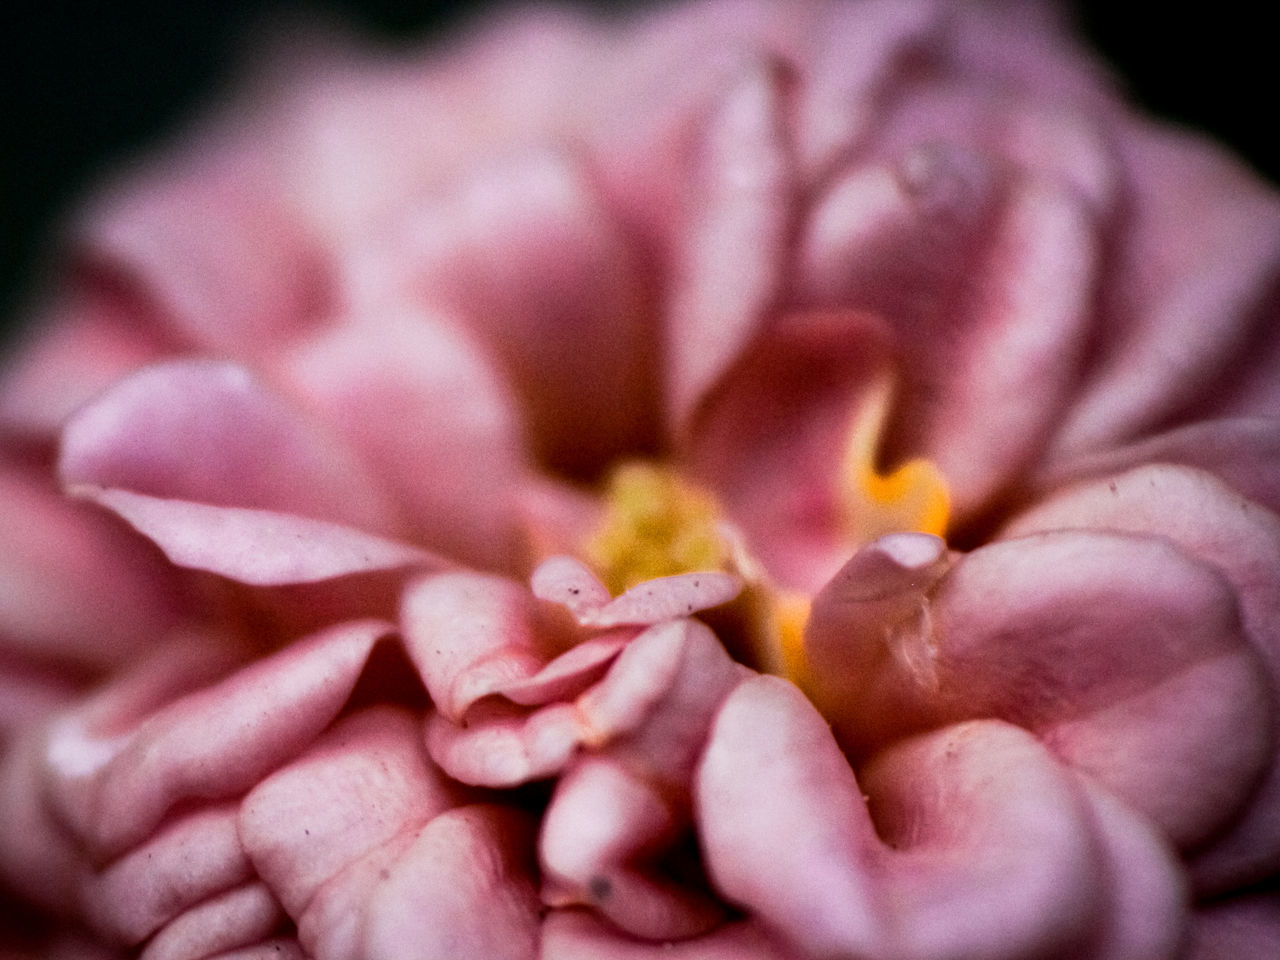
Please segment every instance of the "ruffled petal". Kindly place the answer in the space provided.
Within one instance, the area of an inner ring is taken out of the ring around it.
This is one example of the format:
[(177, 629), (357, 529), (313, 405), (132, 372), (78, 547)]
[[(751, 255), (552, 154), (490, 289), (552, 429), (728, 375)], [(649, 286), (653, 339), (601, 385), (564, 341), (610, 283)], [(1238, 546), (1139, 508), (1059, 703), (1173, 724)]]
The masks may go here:
[(665, 940), (657, 942), (635, 938), (620, 932), (589, 913), (577, 910), (559, 909), (550, 912), (543, 926), (541, 957), (545, 960), (799, 960), (799, 956), (781, 947), (755, 923), (748, 921), (725, 925), (701, 937), (676, 941)]
[(281, 908), (262, 883), (251, 883), (212, 898), (186, 911), (159, 931), (140, 953), (140, 960), (203, 960), (237, 948), (251, 946), (265, 940), (277, 931), (284, 917)]
[[(1274, 749), (1267, 676), (1240, 623), (1235, 593), (1216, 569), (1179, 550), (1167, 539), (1088, 531), (1059, 531), (999, 542), (979, 549), (958, 561), (907, 616), (895, 607), (886, 621), (860, 617), (867, 610), (842, 580), (815, 600), (810, 630), (816, 649), (837, 650), (845, 642), (862, 669), (844, 676), (825, 675), (818, 697), (846, 745), (858, 752), (908, 733), (971, 717), (997, 716), (1035, 731), (1061, 757), (1091, 775), (1154, 821), (1183, 848), (1196, 845), (1230, 822), (1246, 802)], [(810, 664), (819, 675), (823, 662)]]
[(392, 629), (380, 621), (337, 625), (240, 670), (222, 682), (179, 698), (125, 729), (85, 726), (85, 720), (70, 714), (51, 733), (48, 747), (50, 797), (61, 818), (83, 843), (91, 859), (106, 860), (124, 852), (150, 835), (170, 809), (181, 802), (235, 797), (281, 763), (300, 752), (333, 719), (349, 695), (375, 642)]
[(1102, 902), (1095, 884), (1101, 865), (1086, 806), (1068, 774), (1027, 733), (999, 722), (973, 722), (903, 742), (875, 759), (858, 783), (822, 719), (792, 685), (764, 676), (744, 683), (730, 696), (716, 720), (697, 783), (698, 818), (710, 873), (718, 889), (809, 955), (1015, 957), (1067, 954), (1087, 943)]
[(455, 793), (424, 756), (418, 720), (406, 712), (380, 706), (352, 715), (327, 732), (304, 754), (257, 785), (244, 799), (239, 822), (241, 840), (257, 871), (293, 918), (300, 919), (319, 890), (331, 879), (402, 831), (415, 830), (455, 803)]
[[(1221, 571), (1234, 589), (1245, 630), (1266, 671), (1274, 705), (1280, 697), (1280, 517), (1241, 497), (1210, 474), (1192, 468), (1153, 464), (1066, 488), (1017, 517), (1003, 533), (1010, 537), (1056, 529), (1108, 530), (1165, 536)], [(1195, 873), (1200, 890), (1219, 891), (1261, 880), (1280, 865), (1280, 757), (1273, 754), (1266, 774), (1237, 823), (1196, 858)], [(1272, 710), (1273, 749), (1280, 747), (1280, 717)]]

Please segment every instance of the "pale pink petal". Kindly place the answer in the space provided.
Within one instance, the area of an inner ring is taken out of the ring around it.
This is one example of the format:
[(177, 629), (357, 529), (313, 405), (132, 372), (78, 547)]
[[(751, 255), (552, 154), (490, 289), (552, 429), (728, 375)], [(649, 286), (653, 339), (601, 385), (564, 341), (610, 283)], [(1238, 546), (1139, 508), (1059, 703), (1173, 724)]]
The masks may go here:
[(660, 858), (689, 827), (687, 804), (668, 784), (644, 779), (618, 759), (591, 754), (579, 761), (557, 783), (556, 793), (542, 825), (539, 846), (543, 882), (542, 899), (552, 906), (583, 905), (593, 907), (618, 928), (634, 935), (659, 940), (682, 939), (702, 934), (724, 919), (725, 911), (705, 892), (681, 878), (664, 874)]
[(126, 298), (105, 284), (96, 284), (90, 280), (44, 309), (30, 322), (33, 331), (24, 342), (8, 349), (0, 382), (0, 429), (26, 439), (53, 441), (71, 413), (115, 381), (164, 355), (167, 345), (149, 329), (147, 312), (130, 313)]
[(595, 627), (610, 627), (624, 625), (649, 625), (687, 616), (729, 602), (741, 592), (743, 585), (741, 578), (733, 574), (714, 571), (702, 571), (651, 579), (632, 587), (596, 611), (587, 611), (578, 618), (585, 625)]
[(242, 366), (207, 360), (189, 360), (153, 365), (119, 382), (74, 416), (64, 432), (59, 467), (66, 487), (116, 488), (153, 497), (195, 501), (209, 505), (282, 511), (358, 526), (383, 534), (394, 530), (390, 508), (365, 468), (341, 443), (278, 397)]
[(1258, 417), (1199, 421), (1174, 428), (1143, 440), (1062, 462), (1044, 472), (1036, 484), (1044, 493), (1068, 482), (1117, 473), (1147, 463), (1175, 463), (1197, 468), (1215, 474), (1246, 497), (1280, 513), (1280, 426), (1275, 419)]
[(438, 710), (451, 721), (461, 723), (470, 705), (508, 684), (533, 677), (550, 658), (545, 640), (539, 637), (536, 602), (523, 587), (512, 581), (490, 575), (462, 572), (422, 577), (405, 590), (400, 613), (405, 646)]
[(369, 906), (363, 956), (416, 958), (481, 957), (491, 960), (535, 960), (541, 909), (531, 879), (534, 824), (521, 811), (495, 806), (475, 805), (455, 809), (433, 819), (418, 835), (381, 883)]
[(541, 960), (799, 960), (799, 955), (783, 948), (765, 933), (757, 923), (746, 921), (725, 925), (701, 937), (678, 941), (654, 941), (635, 938), (617, 931), (588, 912), (568, 909), (552, 910), (543, 924)]
[(243, 583), (260, 586), (304, 584), (359, 574), (441, 568), (452, 565), (445, 558), (413, 545), (371, 534), (349, 526), (273, 510), (216, 506), (185, 500), (164, 499), (124, 490), (82, 486), (71, 489), (71, 494), (108, 508), (159, 546), (174, 565), (215, 573)]
[(654, 375), (655, 345), (648, 319), (650, 305), (632, 249), (591, 187), (583, 171), (560, 155), (535, 149), (467, 175), (445, 201), (424, 206), (395, 244), (389, 269), (410, 275), (401, 280), (377, 280), (371, 292), (357, 294), (356, 304), (380, 309), (384, 289), (401, 290), (424, 308), (461, 320), (495, 356), (517, 392), (530, 446), (542, 464), (576, 475), (591, 475), (619, 456), (656, 446), (658, 408)]
[(777, 579), (788, 586), (817, 591), (848, 557), (848, 547), (841, 529), (840, 500), (842, 459), (858, 402), (885, 372), (888, 355), (883, 325), (867, 315), (847, 313), (797, 314), (775, 324), (743, 354), (704, 403), (687, 452), (691, 471), (715, 491), (747, 535), (749, 549)]
[[(1234, 591), (1216, 569), (1178, 549), (1168, 539), (1089, 531), (1061, 531), (1008, 540), (982, 547), (958, 561), (912, 614), (848, 630), (860, 669), (837, 684), (825, 677), (826, 703), (844, 744), (858, 754), (893, 737), (966, 718), (996, 716), (1036, 731), (1060, 757), (1088, 773), (1153, 820), (1184, 849), (1208, 838), (1242, 809), (1274, 750), (1267, 675), (1240, 624)], [(838, 630), (860, 616), (857, 604), (841, 607), (836, 594), (816, 601), (814, 631)], [(820, 604), (831, 613), (828, 621), (816, 620)]]
[(690, 196), (689, 223), (678, 244), (667, 327), (666, 377), (671, 406), (669, 416), (678, 428), (686, 423), (698, 401), (760, 327), (780, 295), (798, 187), (784, 113), (792, 79), (782, 64), (763, 62), (751, 64), (726, 92), (708, 120), (694, 158), (696, 167), (685, 180)]
[[(1070, 776), (1028, 734), (1006, 724), (977, 721), (904, 742), (877, 758), (858, 783), (821, 717), (794, 687), (773, 677), (744, 682), (729, 698), (716, 721), (697, 781), (697, 811), (710, 874), (718, 889), (808, 954), (931, 957), (1069, 955), (1086, 942), (1101, 901), (1095, 885), (1100, 865), (1085, 805)], [(874, 826), (862, 792), (870, 795)]]
[(411, 313), (400, 318), (379, 310), (375, 326), (359, 319), (308, 341), (284, 361), (282, 373), (304, 401), (365, 458), (397, 501), (415, 538), (470, 564), (514, 570), (519, 566), (512, 493), (525, 468), (513, 398), (477, 345), (446, 323)]
[(417, 828), (455, 803), (454, 793), (424, 755), (419, 723), (411, 714), (388, 707), (378, 707), (355, 714), (336, 725), (296, 760), (267, 777), (245, 797), (240, 816), (240, 837), (254, 867), (293, 918), (300, 918), (319, 889), (344, 869), (404, 830)]
[[(1154, 464), (1065, 488), (1015, 518), (1001, 535), (1016, 536), (1052, 529), (1104, 529), (1169, 537), (1189, 552), (1219, 568), (1235, 590), (1245, 630), (1268, 673), (1273, 695), (1280, 690), (1280, 527), (1280, 517), (1247, 500), (1209, 474), (1193, 468)], [(1246, 811), (1230, 831), (1197, 857), (1195, 873), (1199, 890), (1220, 891), (1266, 878), (1280, 863), (1280, 757), (1273, 756), (1265, 779), (1258, 787)], [(1280, 717), (1273, 717), (1273, 742), (1280, 748)]]
[(494, 691), (514, 703), (524, 706), (542, 705), (559, 700), (573, 699), (597, 682), (620, 652), (630, 644), (637, 634), (631, 630), (619, 630), (605, 633), (583, 641), (552, 661), (534, 676), (505, 683)]
[(1241, 378), (1241, 369), (1258, 351), (1259, 335), (1275, 326), (1274, 286), (1280, 263), (1280, 202), (1245, 167), (1216, 147), (1174, 130), (1130, 123), (1119, 142), (1128, 175), (1130, 218), (1124, 223), (1111, 274), (1103, 287), (1101, 341), (1093, 349), (1094, 362), (1053, 445), (1053, 460), (1059, 461), (1135, 438), (1198, 405), (1215, 415), (1231, 415), (1229, 397)]
[(281, 908), (263, 884), (252, 883), (222, 894), (186, 911), (159, 931), (142, 950), (139, 960), (202, 960), (233, 949), (252, 945), (269, 937), (277, 930), (283, 919)]
[(153, 836), (88, 879), (82, 890), (84, 909), (96, 929), (113, 940), (135, 946), (173, 918), (206, 899), (243, 884), (253, 878), (252, 868), (241, 846), (237, 828), (238, 807), (233, 804), (203, 808), (165, 825)]
[(530, 713), (524, 711), (474, 708), (463, 727), (435, 712), (428, 718), (425, 737), (431, 758), (450, 776), (464, 783), (488, 787), (510, 787), (551, 776), (561, 771), (583, 744), (597, 739), (573, 703), (549, 705)]
[[(392, 629), (380, 621), (341, 624), (242, 669), (218, 684), (187, 695), (156, 711), (131, 730), (106, 733), (99, 739), (73, 725), (59, 728), (49, 746), (51, 799), (62, 818), (79, 837), (93, 859), (107, 859), (119, 855), (150, 835), (171, 807), (184, 801), (234, 797), (307, 746), (333, 719), (350, 693), (375, 642)], [(58, 744), (58, 736), (76, 740), (75, 746)]]
[(158, 641), (175, 620), (183, 599), (175, 579), (158, 558), (110, 522), (80, 506), (68, 504), (57, 492), (18, 471), (0, 468), (0, 500), (6, 507), (0, 526), (0, 649), (8, 657), (73, 671), (73, 676), (122, 663)]
[(578, 618), (596, 612), (612, 599), (610, 592), (589, 567), (575, 558), (565, 555), (556, 555), (543, 560), (531, 575), (530, 588), (534, 595), (540, 599), (563, 605)]
[(246, 356), (272, 346), (318, 319), (330, 292), (325, 287), (321, 260), (270, 169), (269, 159), (250, 138), (218, 136), (217, 130), (190, 143), (186, 150), (145, 168), (128, 182), (107, 192), (85, 215), (77, 235), (78, 255), (94, 267), (117, 278), (117, 284), (132, 288), (174, 339), (220, 355)]

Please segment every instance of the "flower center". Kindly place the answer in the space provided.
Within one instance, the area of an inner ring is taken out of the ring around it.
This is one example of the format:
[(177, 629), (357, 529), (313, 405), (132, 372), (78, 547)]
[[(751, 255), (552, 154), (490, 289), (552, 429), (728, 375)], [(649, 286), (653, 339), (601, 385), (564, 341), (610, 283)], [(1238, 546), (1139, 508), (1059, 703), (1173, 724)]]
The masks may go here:
[[(727, 518), (716, 497), (669, 466), (646, 461), (627, 461), (616, 467), (608, 477), (603, 520), (582, 547), (583, 558), (615, 595), (649, 579), (704, 570), (724, 570), (741, 576), (747, 585), (729, 617), (742, 642), (725, 641), (759, 670), (786, 676), (804, 688), (808, 674), (803, 639), (810, 608), (809, 596), (777, 585), (747, 548), (744, 537)], [(848, 544), (850, 551), (889, 533), (922, 532), (943, 536), (949, 519), (949, 494), (940, 470), (931, 461), (915, 458), (882, 475), (875, 460), (890, 406), (891, 385), (887, 378), (867, 392), (853, 416), (841, 458), (834, 492), (838, 505), (837, 539)]]

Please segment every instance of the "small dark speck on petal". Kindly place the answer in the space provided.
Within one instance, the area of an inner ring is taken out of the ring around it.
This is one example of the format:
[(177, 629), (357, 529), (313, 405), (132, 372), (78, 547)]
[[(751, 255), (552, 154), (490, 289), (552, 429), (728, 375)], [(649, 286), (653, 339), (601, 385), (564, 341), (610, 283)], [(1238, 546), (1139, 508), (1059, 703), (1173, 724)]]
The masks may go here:
[(381, 880), (389, 880), (390, 876), (390, 872), (386, 867), (380, 869), (379, 874)]
[(1110, 491), (1114, 494), (1118, 492), (1117, 484), (1114, 480), (1109, 482), (1108, 486)]
[(304, 834), (308, 836), (310, 835), (310, 831), (309, 828), (304, 828)]
[(595, 875), (590, 880), (588, 886), (590, 894), (595, 901), (600, 902), (607, 900), (612, 891), (612, 885), (609, 879), (602, 875)]

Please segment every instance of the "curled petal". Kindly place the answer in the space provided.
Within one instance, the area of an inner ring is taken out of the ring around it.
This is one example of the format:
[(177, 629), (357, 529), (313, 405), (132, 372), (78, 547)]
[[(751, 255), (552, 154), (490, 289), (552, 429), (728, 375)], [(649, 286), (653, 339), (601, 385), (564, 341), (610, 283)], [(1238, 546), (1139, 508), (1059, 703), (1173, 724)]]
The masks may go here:
[(401, 618), (406, 647), (437, 709), (451, 721), (460, 723), (471, 705), (509, 683), (526, 680), (537, 673), (546, 661), (544, 641), (539, 637), (536, 606), (526, 590), (513, 581), (489, 575), (461, 572), (422, 577), (407, 588), (402, 601)]
[(739, 594), (744, 584), (737, 575), (715, 571), (680, 574), (648, 580), (629, 589), (596, 611), (586, 611), (579, 619), (585, 626), (610, 627), (622, 625), (648, 625), (683, 617), (729, 602)]
[(363, 465), (337, 440), (271, 392), (246, 369), (235, 364), (206, 360), (171, 361), (146, 368), (119, 382), (75, 415), (64, 430), (59, 468), (63, 484), (69, 488), (113, 488), (159, 498), (186, 500), (209, 505), (280, 511), (362, 527), (384, 534), (394, 532), (391, 510)]
[(822, 701), (847, 744), (859, 752), (907, 733), (971, 717), (997, 716), (1036, 731), (1060, 757), (1085, 770), (1160, 825), (1182, 847), (1196, 844), (1224, 825), (1246, 802), (1273, 749), (1267, 677), (1241, 625), (1235, 593), (1217, 570), (1182, 551), (1166, 539), (1092, 531), (1058, 531), (998, 542), (981, 548), (959, 560), (930, 592), (914, 616), (896, 623), (854, 625), (834, 598), (818, 598), (812, 630), (837, 641), (845, 628), (863, 670), (838, 682), (826, 677)]
[(793, 686), (772, 677), (746, 681), (731, 695), (717, 718), (697, 782), (696, 802), (710, 873), (717, 887), (809, 955), (1014, 957), (1071, 952), (1087, 942), (1101, 903), (1095, 882), (1101, 865), (1086, 806), (1068, 774), (1025, 732), (997, 722), (974, 722), (908, 741), (875, 758), (861, 785), (871, 796), (874, 826), (855, 778), (824, 722)]
[(378, 622), (340, 624), (249, 666), (220, 683), (178, 699), (124, 732), (87, 730), (72, 716), (50, 736), (50, 792), (59, 814), (82, 841), (93, 859), (108, 859), (126, 851), (152, 833), (169, 809), (182, 801), (233, 797), (302, 749), (331, 721), (348, 697), (375, 642), (391, 628)]
[(533, 572), (530, 582), (532, 593), (540, 599), (563, 605), (577, 617), (592, 614), (608, 603), (613, 598), (607, 588), (590, 568), (579, 560), (567, 555), (556, 555), (544, 560)]
[[(1273, 699), (1280, 690), (1280, 517), (1244, 498), (1208, 473), (1188, 467), (1154, 464), (1065, 488), (1014, 519), (1003, 535), (1016, 536), (1044, 530), (1080, 528), (1103, 529), (1163, 536), (1220, 570), (1235, 591), (1245, 631), (1269, 678)], [(1273, 753), (1280, 744), (1280, 713), (1272, 709), (1273, 754), (1265, 776), (1236, 825), (1197, 857), (1195, 871), (1200, 888), (1218, 890), (1263, 879), (1280, 863), (1280, 758)]]
[(175, 565), (215, 573), (246, 584), (261, 586), (304, 584), (356, 574), (419, 568), (441, 568), (449, 565), (443, 558), (415, 546), (369, 534), (348, 526), (275, 511), (218, 506), (147, 496), (120, 489), (77, 487), (71, 493), (110, 509), (160, 547)]

